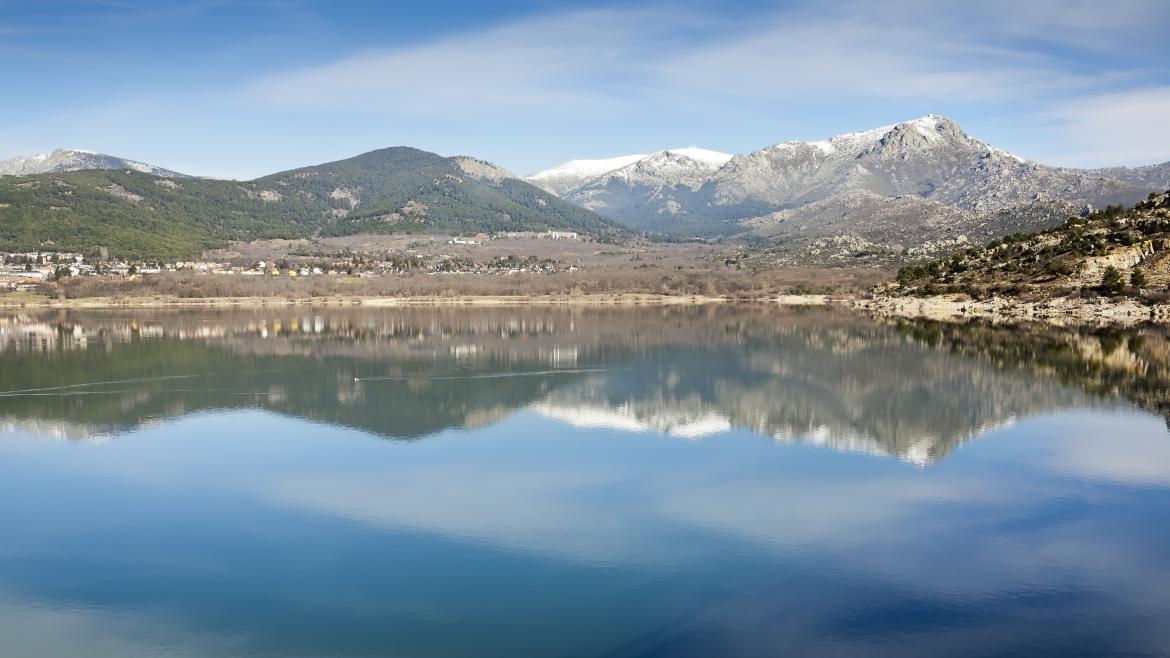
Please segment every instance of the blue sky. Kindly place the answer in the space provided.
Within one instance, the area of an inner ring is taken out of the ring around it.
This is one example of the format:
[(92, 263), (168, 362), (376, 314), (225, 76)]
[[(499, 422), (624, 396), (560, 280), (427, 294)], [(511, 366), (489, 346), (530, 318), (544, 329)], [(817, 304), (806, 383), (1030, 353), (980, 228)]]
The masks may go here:
[(938, 112), (957, 120), (970, 134), (1040, 162), (1077, 166), (1138, 165), (1170, 160), (1170, 3), (1165, 0), (984, 0), (978, 3), (907, 0), (820, 2), (586, 2), (429, 0), (423, 3), (284, 0), (153, 2), (133, 0), (0, 0), (0, 66), (4, 72), (0, 109), (0, 159), (64, 147), (87, 148), (203, 175), (251, 177), (393, 145), (410, 145), (448, 155), (469, 153), (525, 174), (576, 157), (601, 157), (690, 145), (741, 153), (787, 139), (816, 139)]

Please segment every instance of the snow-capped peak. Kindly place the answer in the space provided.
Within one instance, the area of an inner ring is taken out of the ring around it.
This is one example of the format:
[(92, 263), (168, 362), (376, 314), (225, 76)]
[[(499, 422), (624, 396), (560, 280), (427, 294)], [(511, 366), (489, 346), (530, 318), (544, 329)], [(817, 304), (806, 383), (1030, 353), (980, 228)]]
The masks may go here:
[(693, 146), (657, 151), (648, 155), (633, 155), (597, 160), (574, 160), (528, 177), (529, 181), (555, 194), (575, 199), (579, 203), (596, 203), (596, 197), (608, 194), (600, 191), (616, 181), (627, 186), (657, 189), (682, 185), (696, 191), (711, 180), (730, 188), (739, 184), (726, 182), (738, 180), (754, 191), (777, 187), (776, 181), (792, 176), (802, 177), (818, 170), (816, 175), (835, 179), (834, 171), (849, 172), (858, 158), (898, 158), (911, 153), (965, 153), (980, 152), (1021, 162), (1026, 160), (966, 135), (956, 122), (939, 114), (928, 115), (863, 131), (845, 133), (814, 141), (785, 141), (743, 156), (736, 156)]
[(870, 147), (895, 131), (912, 131), (926, 144), (940, 143), (946, 140), (961, 137), (969, 140), (955, 122), (945, 116), (934, 114), (929, 114), (919, 118), (866, 130), (839, 134), (822, 140), (806, 141), (786, 141), (767, 147), (759, 152), (795, 151), (812, 147), (827, 156), (836, 153), (849, 154), (856, 154)]
[(590, 177), (600, 175), (623, 167), (645, 158), (648, 154), (634, 154), (602, 159), (576, 159), (565, 162), (552, 168), (531, 174), (525, 178), (531, 180), (542, 180), (568, 175)]
[(575, 159), (525, 177), (527, 181), (554, 194), (560, 195), (589, 183), (615, 177), (645, 185), (691, 183), (701, 177), (709, 174), (730, 160), (733, 155), (692, 146), (682, 148), (668, 149), (648, 154), (635, 154), (603, 159)]
[(626, 166), (588, 180), (583, 186), (603, 186), (612, 180), (620, 180), (630, 185), (656, 188), (684, 185), (694, 189), (733, 157), (729, 154), (693, 147), (659, 151)]
[(588, 180), (627, 166), (648, 156), (644, 154), (633, 154), (601, 159), (574, 159), (551, 168), (528, 175), (525, 180), (553, 194), (560, 195)]
[(57, 149), (49, 153), (42, 153), (27, 157), (18, 156), (8, 160), (0, 160), (0, 175), (29, 175), (86, 170), (130, 170), (153, 175), (168, 177), (184, 177), (181, 174), (141, 162), (82, 149)]
[(687, 148), (668, 149), (660, 153), (680, 155), (703, 163), (714, 168), (720, 167), (730, 160), (733, 156), (729, 154), (692, 146)]

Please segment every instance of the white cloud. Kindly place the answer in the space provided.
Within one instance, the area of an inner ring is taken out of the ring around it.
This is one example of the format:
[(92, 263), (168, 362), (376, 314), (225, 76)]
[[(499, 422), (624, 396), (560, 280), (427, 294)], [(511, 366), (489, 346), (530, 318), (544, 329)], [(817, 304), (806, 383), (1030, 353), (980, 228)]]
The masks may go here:
[[(1086, 166), (1163, 161), (1170, 157), (1163, 123), (1139, 130), (1134, 119), (1160, 112), (1158, 103), (1138, 113), (1141, 96), (1170, 83), (1164, 62), (1170, 54), (1164, 35), (1170, 22), (1170, 4), (1161, 0), (1119, 0), (1110, 4), (1080, 0), (987, 0), (981, 3), (898, 0), (879, 3), (858, 1), (802, 2), (762, 12), (710, 11), (665, 3), (547, 14), (360, 52), (307, 67), (273, 71), (214, 93), (205, 88), (98, 99), (81, 110), (67, 105), (12, 117), (16, 128), (0, 155), (76, 146), (116, 152), (192, 173), (247, 176), (399, 142), (446, 153), (475, 153), (523, 171), (568, 158), (657, 148), (676, 143), (700, 143), (722, 150), (750, 150), (780, 139), (818, 138), (933, 112), (952, 115), (976, 135), (1040, 161)], [(302, 112), (324, 119), (331, 128), (288, 135), (305, 124)], [(225, 153), (233, 152), (233, 170), (222, 170)], [(169, 154), (184, 139), (186, 154)], [(0, 35), (15, 29), (3, 23)]]
[(1101, 166), (1125, 164), (1153, 164), (1170, 160), (1170, 95), (1170, 86), (1088, 96), (1071, 101), (1052, 111), (1050, 115), (1060, 123), (1057, 131), (1064, 150), (1054, 152), (1050, 159), (1058, 163), (1076, 166)]
[(286, 107), (314, 109), (346, 109), (414, 115), (472, 115), (486, 111), (548, 110), (584, 112), (619, 109), (624, 103), (618, 93), (623, 77), (635, 74), (645, 43), (667, 38), (655, 25), (658, 16), (646, 11), (592, 11), (528, 20), (501, 27), (440, 39), (420, 46), (363, 53), (320, 66), (264, 77), (252, 85), (246, 94), (252, 101)]
[[(709, 100), (711, 94), (793, 100), (793, 94), (811, 93), (858, 97), (984, 100), (998, 98), (1031, 99), (1043, 94), (1082, 90), (1126, 76), (1127, 72), (1085, 65), (1069, 55), (1043, 54), (1042, 43), (1083, 44), (1097, 48), (1116, 45), (1121, 34), (1141, 31), (1168, 14), (1164, 6), (1147, 2), (1115, 3), (1106, 8), (1083, 2), (1072, 12), (1062, 3), (1046, 2), (1021, 8), (1017, 3), (991, 2), (975, 7), (903, 0), (893, 3), (838, 3), (826, 9), (794, 9), (741, 20), (703, 16), (664, 6), (649, 9), (584, 11), (531, 18), (498, 27), (443, 38), (420, 45), (363, 53), (315, 67), (274, 74), (256, 81), (248, 90), (252, 100), (287, 107), (362, 109), (397, 114), (428, 113), (470, 114), (490, 109), (579, 111), (616, 110), (663, 98)], [(1141, 49), (1127, 41), (1131, 53)]]
[[(1157, 84), (1165, 48), (1157, 33), (1170, 23), (1170, 4), (1145, 0), (1109, 3), (1045, 0), (1025, 4), (1006, 0), (972, 3), (896, 0), (887, 3), (849, 2), (798, 5), (753, 16), (714, 15), (668, 5), (549, 14), (417, 44), (364, 52), (309, 68), (279, 72), (252, 81), (244, 90), (245, 103), (256, 108), (365, 113), (442, 120), (478, 121), (533, 116), (563, 121), (567, 131), (596, 120), (623, 121), (677, 120), (687, 114), (733, 121), (747, 113), (777, 108), (801, 117), (860, 103), (915, 108), (914, 114), (963, 106), (971, 115), (1031, 121), (1036, 133), (1054, 138), (1032, 151), (1067, 151), (1062, 160), (1092, 159), (1100, 150), (1071, 133), (1081, 124), (1103, 128), (1093, 139), (1131, 144), (1110, 149), (1110, 161), (1166, 159), (1151, 143), (1127, 125), (1110, 123), (1103, 91)], [(1071, 131), (1043, 131), (1060, 118)], [(1160, 105), (1126, 109), (1148, 117)], [(1059, 105), (1066, 114), (1051, 113)]]

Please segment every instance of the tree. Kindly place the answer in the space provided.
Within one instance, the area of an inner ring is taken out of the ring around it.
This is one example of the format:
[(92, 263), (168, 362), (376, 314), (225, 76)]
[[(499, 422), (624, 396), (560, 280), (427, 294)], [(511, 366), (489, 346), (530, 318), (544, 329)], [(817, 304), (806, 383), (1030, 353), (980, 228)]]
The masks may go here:
[(1132, 273), (1130, 279), (1130, 285), (1131, 285), (1137, 288), (1142, 288), (1146, 286), (1148, 282), (1146, 276), (1142, 270), (1138, 268), (1135, 268)]
[(1120, 271), (1114, 266), (1107, 266), (1103, 273), (1100, 287), (1109, 292), (1119, 292), (1124, 286), (1124, 281)]

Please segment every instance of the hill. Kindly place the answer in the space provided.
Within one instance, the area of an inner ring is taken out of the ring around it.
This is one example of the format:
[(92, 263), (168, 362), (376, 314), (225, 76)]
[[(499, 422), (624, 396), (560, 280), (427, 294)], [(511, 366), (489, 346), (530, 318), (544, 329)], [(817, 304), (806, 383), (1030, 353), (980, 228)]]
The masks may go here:
[(444, 157), (412, 148), (397, 147), (374, 151), (344, 160), (275, 174), (253, 182), (283, 197), (290, 196), (324, 207), (322, 234), (330, 235), (416, 231), (463, 233), (565, 229), (597, 234), (615, 230), (615, 224), (585, 209), (579, 208), (519, 179), (503, 168), (469, 157)]
[(488, 163), (465, 157), (443, 157), (408, 147), (382, 149), (345, 160), (284, 172), (247, 182), (193, 178), (162, 177), (131, 170), (91, 170), (0, 178), (0, 248), (14, 251), (42, 249), (89, 251), (103, 245), (114, 255), (145, 258), (191, 257), (228, 241), (365, 233), (466, 233), (562, 229), (597, 235), (622, 232), (614, 223), (545, 192)]
[(948, 258), (903, 268), (899, 271), (897, 287), (901, 293), (924, 295), (965, 293), (977, 299), (995, 295), (1027, 296), (1036, 297), (1122, 295), (1156, 297), (1163, 294), (1170, 281), (1170, 192), (1154, 194), (1128, 211), (1115, 205), (1084, 217), (1072, 217), (1059, 226), (1028, 234), (1017, 234), (960, 252)]

